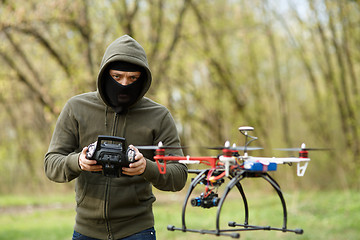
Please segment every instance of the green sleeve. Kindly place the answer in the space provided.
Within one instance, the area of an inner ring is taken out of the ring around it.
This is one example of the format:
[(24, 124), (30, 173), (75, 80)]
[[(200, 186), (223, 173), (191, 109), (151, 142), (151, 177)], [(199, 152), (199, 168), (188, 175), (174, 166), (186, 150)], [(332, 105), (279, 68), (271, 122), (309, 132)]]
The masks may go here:
[[(167, 162), (166, 174), (162, 174), (159, 172), (157, 164), (154, 161), (147, 159), (147, 164), (145, 172), (143, 173), (143, 177), (147, 180), (152, 183), (154, 187), (158, 188), (159, 190), (170, 191), (180, 191), (185, 185), (187, 178), (187, 167), (183, 164), (176, 162), (172, 161)], [(164, 145), (180, 146), (180, 141), (176, 127), (173, 118), (169, 112), (164, 118), (161, 124), (161, 130), (158, 134), (155, 139), (154, 144), (156, 144), (160, 141), (162, 141)], [(183, 156), (182, 149), (174, 149), (172, 150), (167, 150), (166, 154), (171, 154), (177, 156)]]
[(79, 176), (79, 174), (82, 172), (78, 163), (78, 159), (80, 154), (78, 143), (77, 132), (77, 124), (75, 119), (73, 116), (70, 104), (67, 103), (61, 113), (57, 121), (55, 129), (47, 152), (44, 159), (44, 165), (46, 176), (51, 180), (57, 182), (68, 182)]

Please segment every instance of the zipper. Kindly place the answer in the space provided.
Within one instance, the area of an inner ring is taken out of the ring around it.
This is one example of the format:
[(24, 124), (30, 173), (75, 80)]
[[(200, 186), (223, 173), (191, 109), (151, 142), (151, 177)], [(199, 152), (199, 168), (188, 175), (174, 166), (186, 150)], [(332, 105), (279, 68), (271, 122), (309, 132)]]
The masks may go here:
[[(108, 232), (108, 240), (112, 240), (113, 238), (111, 230), (111, 225), (109, 219), (109, 210), (110, 192), (111, 178), (107, 178), (106, 182), (105, 195), (104, 212), (104, 216), (106, 224), (106, 228)], [(116, 136), (117, 132), (117, 126), (119, 121), (120, 115), (117, 113), (115, 113), (114, 118), (114, 122), (112, 128), (112, 136)], [(121, 136), (124, 136), (125, 132), (126, 121), (127, 117), (127, 111), (126, 114), (124, 116), (123, 127), (122, 125), (121, 132)]]
[(106, 225), (106, 227), (108, 234), (108, 240), (111, 240), (112, 238), (111, 228), (109, 218), (109, 210), (108, 212), (109, 207), (109, 203), (110, 193), (109, 191), (111, 180), (110, 178), (107, 178), (106, 183), (105, 190), (105, 194), (104, 211), (104, 217)]
[(127, 110), (124, 116), (123, 123), (121, 131), (121, 136), (124, 137), (125, 137), (125, 129), (127, 120), (128, 110)]
[(118, 129), (117, 126), (119, 122), (120, 117), (124, 118), (123, 119), (123, 123), (122, 126), (120, 130), (120, 136), (123, 137), (125, 136), (125, 131), (127, 118), (128, 112), (124, 113), (126, 114), (121, 115), (117, 113), (115, 113), (113, 126), (112, 129), (112, 136), (116, 136), (117, 134)]
[(112, 129), (112, 136), (116, 136), (117, 128), (118, 121), (119, 117), (118, 113), (115, 113), (114, 117), (114, 121)]
[[(105, 193), (104, 212), (104, 216), (106, 227), (108, 234), (108, 240), (112, 240), (113, 239), (111, 231), (111, 225), (109, 219), (109, 208), (110, 192), (111, 178), (107, 178), (106, 180)], [(116, 134), (117, 129), (117, 125), (119, 117), (117, 113), (115, 113), (114, 118), (114, 120), (111, 132), (112, 136), (115, 136)]]

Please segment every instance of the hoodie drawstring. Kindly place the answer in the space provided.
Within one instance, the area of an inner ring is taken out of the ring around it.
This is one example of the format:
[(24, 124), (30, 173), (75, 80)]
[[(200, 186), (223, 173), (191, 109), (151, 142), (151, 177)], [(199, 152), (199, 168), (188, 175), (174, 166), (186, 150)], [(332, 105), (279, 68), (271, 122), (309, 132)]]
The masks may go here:
[(105, 111), (105, 128), (107, 128), (107, 124), (108, 126), (107, 121), (108, 107), (109, 106), (106, 106)]
[[(128, 109), (124, 114), (124, 122), (122, 126), (120, 134), (122, 135), (120, 136), (124, 136), (125, 134), (126, 123), (127, 121)], [(120, 114), (115, 113), (114, 118), (114, 124), (112, 132), (112, 135), (114, 136), (116, 135), (116, 131), (119, 117), (118, 115)], [(108, 117), (108, 106), (106, 106), (105, 109), (105, 128), (109, 127), (108, 126), (107, 115)]]

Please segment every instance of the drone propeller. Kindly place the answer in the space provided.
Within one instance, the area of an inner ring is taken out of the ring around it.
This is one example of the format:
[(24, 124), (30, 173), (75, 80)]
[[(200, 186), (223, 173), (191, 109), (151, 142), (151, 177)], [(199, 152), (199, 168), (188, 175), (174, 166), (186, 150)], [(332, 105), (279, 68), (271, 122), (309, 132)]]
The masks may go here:
[(286, 151), (321, 151), (332, 150), (329, 148), (275, 148), (275, 150)]
[(234, 150), (242, 151), (247, 150), (260, 150), (264, 148), (260, 147), (250, 147), (239, 146), (235, 147), (232, 147), (229, 149)]
[(156, 146), (135, 146), (137, 149), (148, 150), (166, 149), (184, 149), (188, 147), (180, 146), (160, 146), (162, 147)]
[(239, 151), (250, 150), (260, 150), (264, 148), (258, 147), (248, 147), (242, 146), (230, 147), (218, 146), (216, 147), (207, 147), (207, 149), (217, 150), (221, 150), (226, 149)]
[(301, 148), (275, 148), (275, 150), (286, 151), (321, 151), (332, 150), (329, 148), (307, 148), (304, 143), (301, 146)]
[(184, 149), (188, 147), (180, 146), (164, 146), (162, 142), (158, 142), (160, 143), (156, 146), (134, 146), (138, 149), (146, 150), (150, 150), (167, 149)]
[(258, 147), (250, 147), (240, 146), (236, 146), (234, 143), (234, 145), (230, 147), (230, 143), (231, 142), (227, 141), (224, 146), (208, 147), (207, 148), (207, 149), (218, 150), (223, 150), (225, 149), (238, 151), (251, 150), (260, 150), (264, 148)]

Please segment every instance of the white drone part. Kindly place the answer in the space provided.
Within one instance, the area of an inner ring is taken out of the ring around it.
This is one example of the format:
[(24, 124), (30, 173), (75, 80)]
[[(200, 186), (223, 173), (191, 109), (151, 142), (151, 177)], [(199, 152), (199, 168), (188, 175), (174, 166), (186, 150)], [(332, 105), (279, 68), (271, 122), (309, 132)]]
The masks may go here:
[(225, 148), (229, 148), (230, 146), (230, 142), (228, 141), (226, 141), (224, 145)]
[(239, 127), (238, 130), (246, 136), (248, 133), (246, 132), (250, 131), (252, 131), (255, 129), (253, 127), (247, 126), (241, 126), (243, 127)]
[[(272, 158), (264, 157), (250, 157), (247, 159), (254, 161), (258, 161), (260, 162), (265, 161), (263, 162), (267, 161), (270, 163), (282, 164), (293, 163), (297, 163), (297, 176), (301, 177), (304, 176), (306, 170), (309, 162), (310, 160), (310, 158), (298, 158), (294, 157), (284, 158), (270, 157)], [(304, 163), (303, 165), (301, 164)]]
[(232, 157), (224, 156), (223, 155), (219, 157), (219, 160), (225, 164), (225, 173), (227, 178), (229, 175), (230, 164), (235, 164), (236, 161), (234, 157), (230, 156)]
[(158, 144), (159, 149), (161, 147), (163, 147), (163, 144), (161, 140)]
[(190, 156), (188, 155), (185, 157), (188, 159), (184, 160), (179, 160), (179, 163), (188, 164), (200, 164), (200, 161), (196, 160), (190, 160)]
[(248, 126), (241, 126), (243, 127), (239, 127), (238, 130), (241, 131), (253, 131), (254, 129), (254, 127)]
[(303, 164), (302, 166), (300, 161), (299, 163), (298, 161), (297, 166), (297, 176), (301, 177), (304, 176), (306, 170), (309, 162), (305, 162), (304, 166)]

